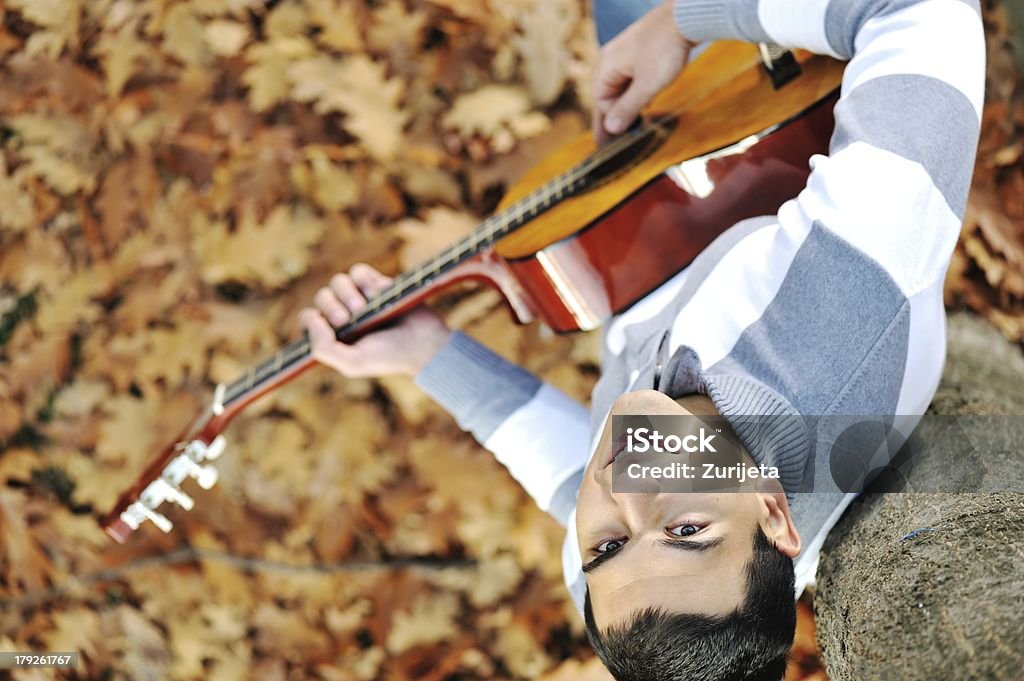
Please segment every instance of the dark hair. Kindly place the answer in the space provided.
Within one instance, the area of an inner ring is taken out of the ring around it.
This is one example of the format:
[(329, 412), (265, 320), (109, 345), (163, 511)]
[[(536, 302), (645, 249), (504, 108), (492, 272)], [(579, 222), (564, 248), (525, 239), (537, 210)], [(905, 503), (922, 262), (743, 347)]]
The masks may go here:
[(753, 557), (747, 567), (747, 595), (741, 607), (728, 615), (717, 617), (694, 614), (671, 614), (659, 608), (649, 608), (635, 613), (624, 623), (600, 633), (594, 619), (588, 589), (584, 610), (587, 634), (591, 644), (604, 664), (618, 681), (779, 681), (783, 678), (796, 624), (793, 563), (791, 558), (777, 550), (759, 527), (755, 532)]

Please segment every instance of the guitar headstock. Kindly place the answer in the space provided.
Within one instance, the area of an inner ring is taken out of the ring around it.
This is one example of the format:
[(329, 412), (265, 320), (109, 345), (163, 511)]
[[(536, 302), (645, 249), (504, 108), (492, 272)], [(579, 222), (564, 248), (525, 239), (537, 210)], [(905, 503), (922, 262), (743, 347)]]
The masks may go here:
[(158, 510), (165, 502), (176, 504), (185, 510), (192, 510), (194, 499), (180, 488), (186, 480), (193, 479), (201, 489), (209, 490), (218, 481), (218, 470), (208, 463), (215, 460), (224, 452), (226, 441), (221, 433), (227, 421), (216, 408), (199, 418), (200, 426), (187, 429), (185, 435), (163, 450), (143, 472), (133, 487), (122, 494), (113, 510), (100, 521), (104, 531), (118, 543), (124, 543), (147, 519), (164, 532), (169, 532), (173, 527), (172, 522)]

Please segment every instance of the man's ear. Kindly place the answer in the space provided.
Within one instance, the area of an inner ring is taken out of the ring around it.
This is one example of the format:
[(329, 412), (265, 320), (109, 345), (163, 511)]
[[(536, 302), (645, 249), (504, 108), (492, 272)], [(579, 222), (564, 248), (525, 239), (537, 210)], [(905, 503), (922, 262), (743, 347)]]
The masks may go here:
[(802, 544), (801, 538), (793, 522), (788, 503), (784, 492), (760, 492), (759, 496), (766, 513), (761, 522), (761, 527), (768, 539), (774, 543), (777, 549), (785, 555), (794, 558), (799, 554)]

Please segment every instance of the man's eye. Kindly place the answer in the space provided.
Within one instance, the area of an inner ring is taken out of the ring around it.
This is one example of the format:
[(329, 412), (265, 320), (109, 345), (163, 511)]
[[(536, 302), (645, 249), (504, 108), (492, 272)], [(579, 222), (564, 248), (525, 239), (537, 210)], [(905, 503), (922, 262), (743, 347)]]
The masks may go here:
[(609, 540), (603, 542), (596, 547), (595, 550), (598, 554), (610, 553), (615, 551), (625, 544), (625, 540)]
[(672, 535), (680, 537), (688, 537), (694, 535), (700, 531), (701, 527), (696, 525), (686, 524), (675, 527), (669, 528), (669, 531)]

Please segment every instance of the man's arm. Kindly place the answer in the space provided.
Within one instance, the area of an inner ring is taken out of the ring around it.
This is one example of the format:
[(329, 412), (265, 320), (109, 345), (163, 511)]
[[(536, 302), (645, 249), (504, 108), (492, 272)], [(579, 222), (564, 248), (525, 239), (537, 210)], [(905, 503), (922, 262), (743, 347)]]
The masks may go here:
[(358, 264), (348, 273), (335, 275), (314, 297), (316, 308), (304, 309), (299, 317), (309, 333), (314, 358), (349, 377), (409, 375), (502, 463), (541, 507), (565, 525), (574, 505), (580, 474), (586, 463), (588, 452), (588, 412), (585, 407), (529, 373), (505, 361), (465, 335), (450, 331), (436, 315), (424, 307), (403, 316), (395, 325), (371, 333), (352, 344), (337, 342), (333, 331), (366, 305), (366, 298), (389, 285), (391, 280), (367, 265)]
[(542, 509), (547, 511), (564, 525), (574, 507), (581, 474), (589, 454), (589, 412), (584, 406), (532, 374), (508, 362), (465, 335), (455, 332), (448, 343), (416, 377), (417, 384), (452, 415), (463, 429), (469, 432), (502, 463)]
[[(673, 328), (672, 345), (691, 344), (722, 387), (743, 374), (770, 387), (802, 413), (920, 414), (927, 407), (941, 374), (945, 342), (942, 281), (960, 230), (978, 137), (984, 85), (984, 40), (977, 2), (959, 0), (882, 1), (874, 0), (819, 0), (797, 3), (787, 0), (732, 1), (682, 0), (673, 5), (678, 26), (693, 39), (737, 38), (767, 41), (852, 58), (846, 70), (828, 157), (814, 157), (806, 190), (780, 208), (777, 225), (751, 235), (724, 257), (705, 282), (704, 290), (727, 291), (729, 316), (711, 313), (723, 309), (723, 297), (697, 294), (683, 309)], [(710, 317), (717, 328), (698, 337), (687, 331), (692, 323)]]

